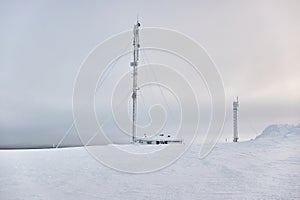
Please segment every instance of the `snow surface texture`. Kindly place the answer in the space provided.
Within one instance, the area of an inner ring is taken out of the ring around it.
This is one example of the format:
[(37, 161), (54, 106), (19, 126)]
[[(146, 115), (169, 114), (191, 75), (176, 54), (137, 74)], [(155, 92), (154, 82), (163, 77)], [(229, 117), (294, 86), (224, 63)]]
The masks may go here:
[(82, 148), (55, 149), (41, 150), (0, 150), (0, 199), (6, 200), (15, 199), (73, 199), (119, 199), (197, 199), (300, 199), (300, 124), (296, 126), (290, 125), (271, 125), (259, 136), (255, 139), (247, 142), (218, 144), (208, 157), (202, 160), (197, 157), (201, 145), (194, 144), (176, 163), (158, 172), (138, 175), (117, 172), (98, 163)]

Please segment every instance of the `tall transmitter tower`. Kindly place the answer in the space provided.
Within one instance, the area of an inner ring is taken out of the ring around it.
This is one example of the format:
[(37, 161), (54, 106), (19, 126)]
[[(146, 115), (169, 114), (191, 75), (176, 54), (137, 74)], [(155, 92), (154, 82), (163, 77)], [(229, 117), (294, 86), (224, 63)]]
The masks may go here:
[(236, 101), (233, 101), (233, 142), (237, 142), (239, 138), (238, 137), (238, 123), (237, 125), (238, 120), (237, 122), (238, 118), (237, 120), (238, 114), (238, 109), (239, 105), (238, 98), (237, 96)]
[(132, 97), (133, 103), (132, 122), (132, 142), (135, 143), (136, 141), (136, 131), (137, 105), (137, 92), (138, 88), (137, 83), (137, 71), (139, 56), (139, 50), (140, 46), (139, 41), (139, 30), (140, 24), (138, 20), (137, 19), (137, 23), (134, 25), (133, 32), (133, 48), (134, 46), (133, 53), (133, 60), (130, 64), (133, 68), (133, 73), (132, 71), (133, 79)]

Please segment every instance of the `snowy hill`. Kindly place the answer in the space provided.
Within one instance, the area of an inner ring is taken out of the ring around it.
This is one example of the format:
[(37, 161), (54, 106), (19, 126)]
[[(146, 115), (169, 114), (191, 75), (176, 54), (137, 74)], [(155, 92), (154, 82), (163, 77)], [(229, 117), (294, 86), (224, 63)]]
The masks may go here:
[(282, 124), (280, 125), (271, 125), (266, 128), (262, 133), (262, 134), (256, 137), (256, 139), (265, 138), (265, 139), (270, 138), (278, 137), (278, 139), (281, 137), (287, 137), (292, 136), (296, 134), (300, 135), (300, 124), (296, 125)]
[(152, 173), (137, 175), (117, 172), (100, 164), (90, 157), (84, 148), (77, 148), (38, 150), (0, 150), (0, 199), (10, 200), (15, 199), (83, 199), (87, 200), (112, 199), (242, 199), (300, 199), (300, 143), (299, 125), (272, 125), (265, 129), (262, 134), (255, 139), (247, 142), (218, 144), (211, 153), (204, 159), (199, 159), (198, 154), (201, 146), (197, 144), (193, 145), (176, 163), (162, 170)]

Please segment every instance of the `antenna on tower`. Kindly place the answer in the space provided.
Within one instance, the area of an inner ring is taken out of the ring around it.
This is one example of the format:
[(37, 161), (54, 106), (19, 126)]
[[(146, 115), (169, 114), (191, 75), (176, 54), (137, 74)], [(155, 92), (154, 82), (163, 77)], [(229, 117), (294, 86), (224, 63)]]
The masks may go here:
[(233, 101), (233, 142), (237, 142), (239, 138), (238, 137), (238, 109), (239, 105), (238, 98), (237, 96), (236, 101)]

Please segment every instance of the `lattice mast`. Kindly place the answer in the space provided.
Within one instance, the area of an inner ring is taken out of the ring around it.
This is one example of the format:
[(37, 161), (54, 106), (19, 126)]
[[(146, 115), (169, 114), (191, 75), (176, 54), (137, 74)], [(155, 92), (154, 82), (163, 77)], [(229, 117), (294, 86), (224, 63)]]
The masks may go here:
[(238, 109), (239, 105), (238, 98), (237, 96), (236, 101), (233, 101), (233, 142), (237, 142), (239, 138), (238, 137)]
[(140, 24), (138, 20), (134, 26), (133, 31), (133, 48), (134, 46), (133, 55), (133, 60), (131, 63), (132, 68), (133, 66), (133, 70), (132, 74), (133, 78), (132, 98), (133, 102), (132, 107), (132, 142), (135, 143), (136, 141), (136, 128), (137, 110), (137, 92), (138, 88), (137, 83), (137, 70), (139, 58), (139, 50), (140, 46), (139, 41), (139, 30)]

